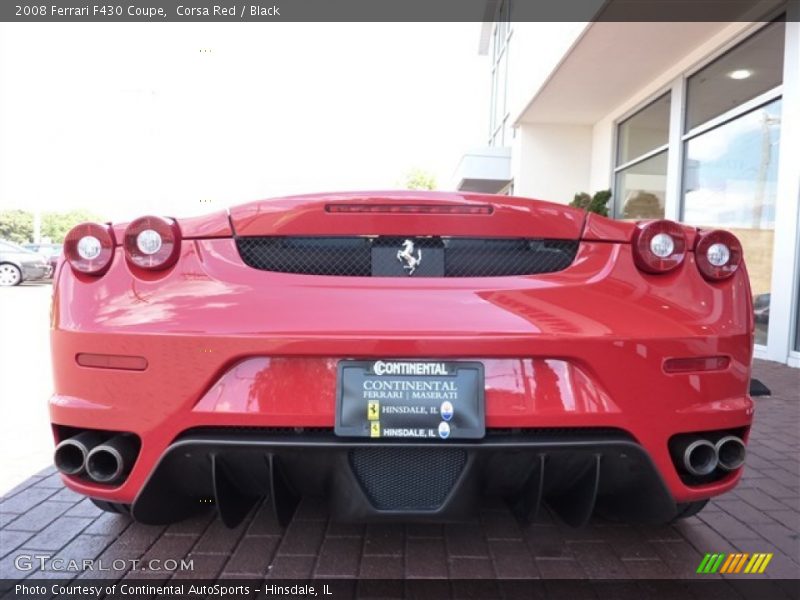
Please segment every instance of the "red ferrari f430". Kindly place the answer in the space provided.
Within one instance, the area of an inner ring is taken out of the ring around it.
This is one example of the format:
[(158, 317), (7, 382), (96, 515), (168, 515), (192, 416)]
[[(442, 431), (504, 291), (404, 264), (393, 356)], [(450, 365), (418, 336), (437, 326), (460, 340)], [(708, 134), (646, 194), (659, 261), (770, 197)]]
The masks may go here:
[(462, 518), (484, 494), (503, 496), (520, 518), (532, 518), (544, 504), (570, 525), (582, 525), (595, 513), (626, 521), (665, 522), (698, 512), (709, 498), (731, 489), (740, 478), (754, 405), (748, 394), (753, 337), (751, 296), (739, 241), (725, 230), (700, 230), (669, 221), (619, 222), (562, 205), (514, 197), (456, 193), (390, 192), (322, 194), (257, 201), (199, 218), (177, 219), (146, 215), (126, 224), (81, 223), (68, 234), (54, 284), (52, 342), (55, 388), (49, 407), (56, 444), (55, 462), (67, 485), (109, 511), (128, 512), (143, 523), (169, 523), (214, 504), (225, 524), (234, 527), (260, 498), (269, 497), (280, 521), (287, 522), (302, 495), (326, 496), (334, 516), (346, 520)]

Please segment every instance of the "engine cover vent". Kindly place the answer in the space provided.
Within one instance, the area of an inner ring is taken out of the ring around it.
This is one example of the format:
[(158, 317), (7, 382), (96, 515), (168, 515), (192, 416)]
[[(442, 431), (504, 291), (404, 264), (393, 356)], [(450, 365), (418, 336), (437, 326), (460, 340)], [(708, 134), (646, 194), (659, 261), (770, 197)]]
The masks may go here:
[(236, 244), (242, 260), (250, 267), (266, 271), (311, 275), (366, 277), (486, 277), (532, 275), (561, 271), (570, 266), (574, 260), (579, 246), (579, 240), (526, 239), (517, 238), (404, 237), (400, 236), (306, 237), (259, 236), (255, 237), (236, 237)]

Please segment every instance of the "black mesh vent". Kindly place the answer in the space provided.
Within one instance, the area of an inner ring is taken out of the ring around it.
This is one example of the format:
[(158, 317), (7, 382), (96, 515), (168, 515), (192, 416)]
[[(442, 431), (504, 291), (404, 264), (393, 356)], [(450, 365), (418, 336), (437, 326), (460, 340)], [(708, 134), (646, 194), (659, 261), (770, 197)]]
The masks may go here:
[(390, 237), (237, 237), (236, 241), (240, 255), (248, 266), (262, 270), (295, 274), (345, 276), (408, 276), (408, 270), (397, 256), (407, 238), (414, 242), (414, 256), (421, 256), (421, 260), (413, 275), (419, 277), (485, 277), (542, 274), (563, 270), (573, 262), (579, 245), (578, 240), (563, 240), (431, 237), (418, 238)]
[(446, 276), (453, 277), (494, 276), (504, 276), (548, 273), (562, 270), (568, 267), (574, 260), (578, 245), (578, 241), (568, 240), (485, 239), (467, 239), (454, 238), (447, 240), (446, 255)]
[(363, 488), (372, 505), (378, 510), (435, 510), (441, 506), (461, 473), (466, 462), (466, 452), (456, 448), (422, 448), (374, 447), (353, 450), (348, 454), (353, 471)]
[(371, 276), (371, 239), (362, 237), (239, 237), (235, 239), (240, 255), (247, 265), (261, 270), (312, 275)]

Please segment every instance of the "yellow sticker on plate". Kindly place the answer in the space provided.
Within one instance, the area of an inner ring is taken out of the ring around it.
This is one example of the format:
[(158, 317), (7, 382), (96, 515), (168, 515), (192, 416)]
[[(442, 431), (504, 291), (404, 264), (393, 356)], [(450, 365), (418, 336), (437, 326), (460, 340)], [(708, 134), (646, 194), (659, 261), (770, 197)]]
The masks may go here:
[(367, 412), (368, 420), (373, 421), (379, 419), (379, 401), (369, 401), (368, 403)]

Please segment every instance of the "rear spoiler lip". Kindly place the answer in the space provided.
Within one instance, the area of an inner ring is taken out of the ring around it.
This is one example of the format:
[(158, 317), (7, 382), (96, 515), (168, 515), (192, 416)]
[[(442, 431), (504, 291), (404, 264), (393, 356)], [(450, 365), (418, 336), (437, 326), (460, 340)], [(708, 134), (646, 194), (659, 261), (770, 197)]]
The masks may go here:
[[(231, 238), (235, 235), (228, 209), (224, 209), (208, 214), (194, 217), (182, 218), (174, 218), (180, 228), (182, 240), (208, 239)], [(120, 222), (112, 225), (117, 246), (121, 246), (124, 238), (124, 232), (130, 222)]]
[[(583, 231), (581, 237), (582, 241), (631, 244), (633, 233), (638, 223), (657, 219), (644, 219), (637, 221), (621, 221), (609, 218), (593, 213), (587, 213)], [(699, 230), (692, 226), (678, 223), (682, 228), (686, 237), (688, 251), (693, 251)]]
[(360, 192), (287, 197), (239, 205), (230, 209), (230, 224), (234, 235), (245, 236), (271, 235), (280, 236), (338, 236), (367, 235), (527, 237), (580, 240), (586, 217), (584, 210), (538, 200), (507, 196), (437, 192), (406, 192)]
[[(252, 235), (361, 235), (355, 226), (352, 231), (326, 231), (318, 226), (307, 232), (291, 227), (292, 222), (302, 217), (304, 213), (315, 211), (330, 219), (366, 218), (370, 216), (358, 213), (331, 213), (329, 209), (332, 205), (349, 204), (432, 206), (476, 208), (489, 207), (488, 214), (442, 214), (426, 215), (399, 213), (394, 216), (408, 223), (416, 219), (414, 230), (409, 231), (408, 235), (475, 235), (492, 236), (469, 227), (463, 231), (439, 231), (434, 227), (422, 233), (417, 225), (429, 217), (447, 220), (451, 217), (472, 222), (485, 218), (496, 218), (505, 210), (504, 221), (513, 228), (504, 234), (502, 226), (498, 227), (496, 237), (536, 237), (554, 239), (577, 239), (582, 241), (630, 244), (637, 223), (617, 220), (564, 205), (531, 199), (506, 196), (433, 192), (356, 192), (288, 197), (251, 202), (199, 216), (177, 219), (184, 240), (205, 239), (221, 239)], [(553, 218), (556, 226), (550, 236), (544, 230), (528, 232), (519, 222), (524, 216), (535, 218), (537, 214), (543, 218)], [(262, 219), (288, 227), (284, 230), (270, 231), (265, 227), (256, 232), (249, 232), (255, 220)], [(113, 224), (117, 246), (121, 245), (128, 222)], [(698, 229), (684, 225), (689, 248), (693, 249)]]
[(590, 241), (624, 243), (630, 243), (635, 228), (635, 224), (630, 222), (619, 221), (596, 214), (587, 211), (583, 229), (581, 236), (581, 240)]

